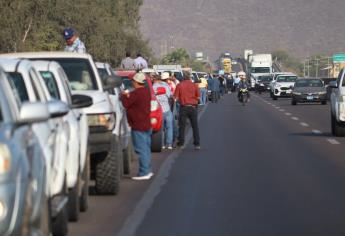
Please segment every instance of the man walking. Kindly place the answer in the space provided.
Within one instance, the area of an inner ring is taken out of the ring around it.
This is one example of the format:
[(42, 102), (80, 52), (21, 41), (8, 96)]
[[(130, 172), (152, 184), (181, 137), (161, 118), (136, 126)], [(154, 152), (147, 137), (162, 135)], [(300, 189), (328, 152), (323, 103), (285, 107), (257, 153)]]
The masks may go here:
[(86, 49), (84, 44), (77, 36), (74, 29), (72, 28), (65, 28), (63, 32), (63, 36), (66, 42), (66, 46), (64, 50), (65, 51), (69, 52), (86, 53)]
[(148, 64), (146, 60), (144, 59), (140, 53), (139, 54), (138, 52), (137, 57), (134, 61), (135, 65), (135, 69), (140, 70), (147, 68), (148, 68)]
[(130, 52), (126, 52), (126, 56), (121, 62), (121, 68), (124, 69), (130, 70), (135, 69), (135, 66), (134, 59), (131, 58), (131, 54)]
[(133, 77), (133, 82), (134, 90), (131, 92), (123, 92), (121, 98), (123, 104), (127, 111), (128, 122), (131, 127), (132, 131), (132, 138), (135, 151), (139, 156), (139, 171), (138, 176), (131, 178), (137, 180), (146, 180), (150, 179), (153, 175), (151, 168), (151, 135), (150, 110), (151, 97), (149, 89), (145, 87), (145, 82), (146, 78), (144, 73), (138, 73)]
[[(165, 131), (164, 133), (165, 135), (163, 142), (163, 149), (168, 148), (166, 149), (172, 150), (173, 148), (173, 115), (171, 110), (170, 101), (171, 97), (172, 99), (172, 94), (169, 86), (165, 81), (170, 78), (169, 77), (169, 73), (168, 72), (164, 72), (160, 75), (162, 76), (157, 76), (154, 81), (153, 88), (156, 95), (156, 97), (162, 108), (163, 112), (163, 127)], [(159, 94), (158, 96), (157, 91), (160, 88), (164, 88), (166, 92), (164, 93), (166, 94)]]
[(176, 90), (174, 94), (175, 99), (179, 100), (180, 105), (179, 120), (179, 129), (178, 146), (184, 146), (185, 137), (185, 133), (186, 119), (189, 119), (192, 127), (194, 140), (194, 146), (196, 150), (200, 150), (200, 141), (198, 125), (198, 117), (197, 106), (200, 96), (200, 92), (198, 86), (191, 81), (191, 75), (187, 70), (184, 74), (184, 79), (181, 83), (177, 85)]

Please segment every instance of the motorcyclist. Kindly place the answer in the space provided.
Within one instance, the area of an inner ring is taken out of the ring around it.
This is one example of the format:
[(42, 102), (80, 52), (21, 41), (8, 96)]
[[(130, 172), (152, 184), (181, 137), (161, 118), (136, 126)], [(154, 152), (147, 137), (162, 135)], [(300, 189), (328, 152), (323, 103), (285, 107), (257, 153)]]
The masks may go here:
[(249, 85), (246, 79), (246, 73), (244, 71), (240, 71), (238, 74), (239, 79), (240, 77), (240, 82), (239, 82), (237, 87), (238, 91), (238, 98), (240, 98), (241, 90), (242, 89), (247, 89), (248, 91), (248, 102), (250, 98), (249, 87)]

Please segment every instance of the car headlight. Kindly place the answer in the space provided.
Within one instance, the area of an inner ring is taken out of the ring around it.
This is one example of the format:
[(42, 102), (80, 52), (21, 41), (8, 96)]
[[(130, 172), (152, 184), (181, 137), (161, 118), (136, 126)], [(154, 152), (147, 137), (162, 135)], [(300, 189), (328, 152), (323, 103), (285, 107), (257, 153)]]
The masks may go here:
[(5, 174), (10, 171), (11, 165), (11, 153), (7, 145), (3, 144), (0, 144), (0, 174)]
[(299, 92), (293, 92), (294, 95), (301, 95), (303, 93)]
[(262, 83), (260, 83), (260, 86), (266, 86)]
[(155, 111), (159, 109), (159, 105), (158, 101), (154, 100), (152, 100), (151, 103), (151, 111)]
[(324, 95), (328, 92), (324, 91), (322, 91), (317, 93), (320, 95)]
[(115, 114), (111, 113), (112, 114), (104, 114), (88, 115), (88, 125), (91, 126), (104, 126), (109, 130), (113, 130), (113, 129), (115, 125)]
[(275, 84), (276, 89), (277, 88), (281, 87), (281, 85), (279, 84)]

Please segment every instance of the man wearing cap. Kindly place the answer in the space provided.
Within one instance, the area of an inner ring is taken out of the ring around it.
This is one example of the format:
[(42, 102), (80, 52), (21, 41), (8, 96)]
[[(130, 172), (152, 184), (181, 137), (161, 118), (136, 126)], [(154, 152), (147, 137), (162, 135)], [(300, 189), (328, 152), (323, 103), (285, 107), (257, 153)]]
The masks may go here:
[(69, 52), (86, 53), (86, 49), (84, 43), (77, 37), (74, 29), (72, 28), (65, 28), (63, 32), (63, 36), (67, 44), (64, 50), (65, 51)]
[(132, 130), (132, 139), (135, 151), (139, 157), (139, 171), (138, 176), (131, 178), (137, 180), (146, 180), (150, 179), (153, 175), (151, 168), (151, 133), (150, 113), (151, 95), (149, 89), (145, 85), (146, 76), (142, 73), (137, 73), (133, 79), (133, 84), (134, 90), (131, 92), (126, 91), (122, 93), (121, 98), (123, 104), (126, 109), (127, 113), (128, 122)]
[(172, 98), (172, 94), (169, 86), (166, 82), (169, 77), (170, 77), (168, 72), (164, 72), (159, 76), (155, 77), (153, 88), (156, 95), (158, 89), (159, 88), (164, 88), (166, 92), (165, 94), (161, 94), (157, 95), (156, 96), (156, 97), (162, 108), (163, 112), (163, 127), (165, 131), (165, 138), (163, 146), (163, 149), (168, 148), (166, 149), (172, 150), (173, 148), (173, 115), (171, 109), (170, 99)]
[(200, 141), (198, 125), (198, 116), (197, 107), (200, 95), (200, 92), (198, 86), (192, 82), (190, 72), (188, 71), (184, 71), (184, 80), (180, 83), (177, 86), (174, 94), (174, 98), (178, 100), (180, 104), (179, 121), (179, 129), (178, 146), (183, 147), (185, 139), (185, 133), (186, 119), (189, 119), (193, 130), (194, 144), (195, 149), (198, 150), (200, 149)]

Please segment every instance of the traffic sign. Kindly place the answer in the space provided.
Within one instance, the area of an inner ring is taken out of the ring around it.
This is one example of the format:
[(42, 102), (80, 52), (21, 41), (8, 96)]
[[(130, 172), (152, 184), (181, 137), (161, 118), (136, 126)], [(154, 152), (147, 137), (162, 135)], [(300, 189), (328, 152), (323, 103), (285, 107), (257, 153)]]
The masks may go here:
[(333, 62), (345, 62), (345, 54), (335, 54), (332, 56)]

